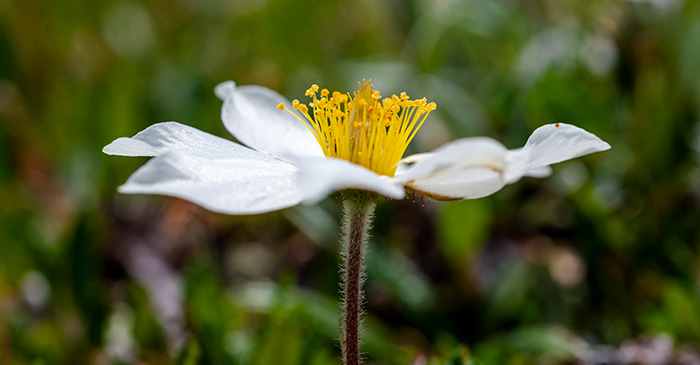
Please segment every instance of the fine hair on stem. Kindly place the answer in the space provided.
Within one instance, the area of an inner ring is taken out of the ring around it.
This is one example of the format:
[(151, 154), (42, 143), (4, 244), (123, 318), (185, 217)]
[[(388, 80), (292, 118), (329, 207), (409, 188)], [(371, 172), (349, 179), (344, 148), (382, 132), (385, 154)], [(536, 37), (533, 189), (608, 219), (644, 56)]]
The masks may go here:
[(362, 363), (360, 351), (360, 338), (362, 323), (362, 308), (364, 304), (364, 294), (362, 288), (365, 279), (364, 266), (364, 256), (367, 249), (367, 242), (375, 205), (374, 196), (367, 192), (349, 191), (344, 193), (342, 234), (343, 249), (342, 253), (343, 261), (341, 272), (342, 276), (341, 285), (341, 292), (343, 299), (340, 322), (341, 322), (341, 343), (344, 365), (357, 365)]

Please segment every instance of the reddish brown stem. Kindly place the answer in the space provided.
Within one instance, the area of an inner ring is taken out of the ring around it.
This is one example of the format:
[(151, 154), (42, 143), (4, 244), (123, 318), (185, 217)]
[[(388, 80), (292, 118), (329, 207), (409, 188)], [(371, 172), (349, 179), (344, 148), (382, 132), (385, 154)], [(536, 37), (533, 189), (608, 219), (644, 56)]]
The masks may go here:
[(343, 333), (341, 333), (344, 365), (361, 365), (360, 342), (361, 309), (363, 299), (362, 284), (364, 280), (364, 253), (375, 204), (371, 196), (363, 191), (350, 194), (346, 194), (347, 198), (343, 203), (344, 213), (343, 233), (344, 249), (344, 268), (343, 273), (344, 298), (342, 328)]

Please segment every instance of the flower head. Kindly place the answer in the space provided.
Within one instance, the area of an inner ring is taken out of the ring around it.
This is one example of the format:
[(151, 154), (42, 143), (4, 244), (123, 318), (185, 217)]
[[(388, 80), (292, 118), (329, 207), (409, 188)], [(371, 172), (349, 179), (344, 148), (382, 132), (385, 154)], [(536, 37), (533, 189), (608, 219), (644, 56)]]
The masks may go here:
[(523, 148), (511, 151), (493, 139), (482, 137), (458, 139), (431, 152), (401, 158), (408, 145), (435, 106), (424, 99), (410, 100), (404, 93), (383, 99), (370, 82), (364, 81), (353, 94), (327, 91), (314, 85), (305, 92), (312, 99), (308, 106), (297, 101), (290, 102), (272, 90), (257, 86), (237, 86), (231, 81), (217, 86), (215, 92), (223, 100), (222, 117), (225, 126), (244, 146), (175, 122), (157, 123), (130, 138), (118, 138), (103, 149), (106, 154), (155, 157), (136, 171), (119, 190), (124, 193), (162, 194), (187, 199), (214, 211), (229, 214), (254, 214), (285, 208), (302, 202), (312, 203), (322, 199), (335, 190), (354, 189), (368, 190), (395, 199), (404, 198), (406, 189), (439, 200), (453, 200), (477, 198), (492, 194), (523, 176), (543, 177), (550, 173), (549, 165), (587, 154), (610, 149), (609, 145), (594, 135), (574, 126), (561, 123), (545, 125), (534, 131)]
[[(436, 103), (427, 103), (426, 99), (410, 100), (405, 93), (382, 99), (379, 91), (373, 90), (371, 80), (358, 83), (358, 91), (353, 94), (342, 94), (337, 91), (331, 93), (326, 89), (321, 90), (319, 95), (319, 87), (314, 85), (306, 91), (306, 95), (312, 97), (311, 109), (294, 99), (291, 106), (302, 113), (303, 118), (289, 112), (307, 127), (321, 147), (326, 157), (339, 158), (364, 167), (380, 175), (394, 176), (400, 159), (431, 111), (435, 110)], [(290, 111), (281, 102), (277, 109)]]

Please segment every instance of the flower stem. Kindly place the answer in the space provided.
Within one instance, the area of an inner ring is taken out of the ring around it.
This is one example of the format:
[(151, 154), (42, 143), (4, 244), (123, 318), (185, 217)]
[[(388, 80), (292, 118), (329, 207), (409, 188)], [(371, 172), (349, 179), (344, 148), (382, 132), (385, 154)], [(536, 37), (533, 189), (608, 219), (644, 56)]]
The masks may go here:
[(366, 192), (353, 192), (345, 192), (346, 199), (343, 204), (344, 217), (342, 230), (343, 236), (343, 272), (342, 282), (344, 302), (343, 307), (343, 315), (341, 323), (341, 341), (344, 365), (357, 365), (361, 364), (360, 347), (360, 338), (361, 310), (363, 300), (362, 283), (364, 279), (364, 253), (375, 205), (372, 195)]

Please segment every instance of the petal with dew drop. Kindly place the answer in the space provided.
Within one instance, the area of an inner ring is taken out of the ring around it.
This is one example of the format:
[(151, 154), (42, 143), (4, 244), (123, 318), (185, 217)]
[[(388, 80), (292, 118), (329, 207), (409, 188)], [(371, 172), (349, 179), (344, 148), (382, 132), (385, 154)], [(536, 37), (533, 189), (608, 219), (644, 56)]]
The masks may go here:
[(303, 203), (310, 204), (318, 202), (334, 191), (352, 188), (373, 191), (389, 198), (402, 199), (405, 195), (403, 187), (394, 183), (388, 178), (377, 174), (363, 167), (344, 160), (332, 158), (318, 158), (308, 157), (306, 158), (298, 158), (296, 162), (299, 168), (299, 186), (302, 191)]
[(527, 169), (530, 170), (564, 161), (585, 155), (610, 149), (610, 145), (594, 135), (582, 129), (572, 125), (561, 123), (545, 125), (536, 129), (529, 138), (522, 151), (528, 154), (528, 164)]
[(253, 214), (269, 212), (298, 204), (302, 197), (296, 183), (298, 169), (294, 165), (251, 150), (256, 156), (252, 157), (248, 154), (227, 156), (226, 158), (214, 158), (174, 151), (168, 151), (150, 160), (130, 177), (125, 184), (119, 187), (119, 192), (134, 194), (158, 194), (181, 198), (195, 203), (215, 212), (227, 214)]
[(445, 200), (477, 198), (493, 194), (507, 184), (515, 182), (524, 176), (545, 177), (552, 173), (549, 165), (588, 154), (609, 149), (610, 145), (591, 133), (572, 125), (557, 123), (543, 126), (534, 131), (523, 148), (509, 151), (499, 143), (489, 138), (468, 138), (449, 143), (433, 152), (414, 158), (410, 156), (401, 161), (417, 161), (413, 167), (400, 169), (402, 173), (394, 178), (398, 181), (405, 182), (409, 188), (433, 198)]
[(252, 148), (276, 157), (287, 156), (324, 156), (323, 151), (311, 132), (303, 122), (297, 119), (287, 111), (281, 111), (276, 108), (280, 103), (284, 103), (288, 109), (292, 110), (291, 103), (276, 92), (261, 86), (243, 86), (235, 87), (232, 82), (219, 85), (215, 90), (218, 96), (223, 98), (222, 119), (227, 130), (241, 142)]

